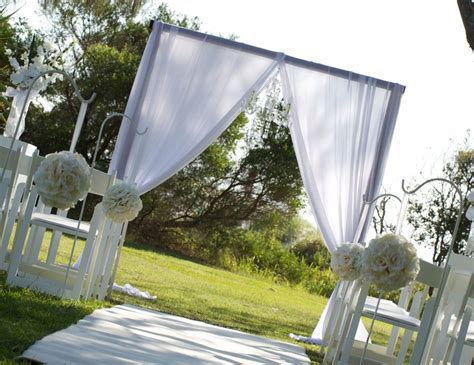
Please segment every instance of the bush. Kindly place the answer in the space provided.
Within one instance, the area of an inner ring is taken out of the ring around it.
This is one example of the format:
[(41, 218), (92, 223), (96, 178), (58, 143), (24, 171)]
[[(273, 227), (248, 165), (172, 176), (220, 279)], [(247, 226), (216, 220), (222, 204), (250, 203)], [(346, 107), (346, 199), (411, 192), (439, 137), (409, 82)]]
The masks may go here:
[(315, 239), (308, 240), (304, 240), (295, 244), (291, 247), (291, 251), (297, 256), (304, 259), (307, 265), (311, 265), (319, 268), (323, 270), (329, 268), (330, 264), (330, 254), (325, 245), (322, 238), (319, 233)]
[(305, 281), (303, 285), (310, 293), (324, 296), (329, 297), (334, 289), (338, 280), (336, 276), (333, 273), (330, 268), (322, 269), (312, 267), (311, 274)]
[(302, 241), (292, 246), (285, 246), (281, 240), (281, 233), (276, 230), (268, 230), (258, 227), (247, 229), (236, 227), (207, 227), (201, 226), (195, 229), (160, 231), (155, 237), (162, 249), (170, 250), (199, 261), (224, 268), (233, 272), (256, 273), (280, 283), (287, 283), (291, 285), (301, 285), (311, 293), (320, 295), (329, 296), (337, 281), (329, 268), (330, 256), (320, 236), (315, 235), (302, 237)]

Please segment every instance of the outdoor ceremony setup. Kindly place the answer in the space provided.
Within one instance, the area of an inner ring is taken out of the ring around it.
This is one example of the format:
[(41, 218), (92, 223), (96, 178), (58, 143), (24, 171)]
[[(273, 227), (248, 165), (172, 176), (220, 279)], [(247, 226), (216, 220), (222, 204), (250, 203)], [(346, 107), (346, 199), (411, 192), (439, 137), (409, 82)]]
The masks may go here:
[[(468, 195), (470, 206), (466, 214), (462, 192), (451, 180), (435, 178), (410, 186), (402, 182), (403, 197), (380, 192), (398, 114), (405, 87), (399, 84), (304, 60), (253, 46), (155, 21), (138, 69), (125, 111), (111, 111), (102, 122), (90, 167), (76, 148), (89, 105), (94, 102), (95, 94), (85, 99), (73, 78), (45, 59), (52, 54), (41, 45), (37, 57), (25, 65), (16, 64), (7, 93), (13, 100), (4, 135), (0, 139), (0, 198), (3, 208), (0, 223), (0, 269), (7, 272), (7, 284), (74, 300), (102, 300), (111, 297), (129, 222), (136, 218), (142, 208), (140, 196), (168, 180), (208, 148), (255, 99), (270, 111), (273, 106), (266, 103), (265, 97), (282, 98), (288, 107), (288, 124), (299, 168), (311, 208), (331, 257), (331, 267), (339, 281), (310, 337), (291, 334), (292, 338), (322, 346), (325, 364), (470, 364), (474, 350), (474, 193)], [(289, 364), (310, 364), (302, 347), (128, 305), (99, 309), (72, 326), (41, 339), (23, 354), (24, 358), (46, 363), (96, 363)], [(456, 190), (459, 209), (445, 264), (440, 266), (423, 257), (404, 229), (408, 199), (433, 184), (446, 184)], [(44, 156), (34, 145), (21, 141), (21, 134), (28, 129), (28, 106), (48, 85), (59, 78), (69, 81), (81, 106), (68, 149)], [(383, 197), (397, 203), (398, 221), (394, 233), (386, 232), (377, 237), (368, 237), (375, 207)], [(97, 153), (103, 140), (103, 131), (112, 123), (122, 123), (107, 173), (96, 168)], [(470, 236), (463, 255), (453, 249), (460, 222), (467, 217), (472, 222)], [(371, 336), (375, 320), (392, 326), (387, 347), (372, 343)], [(58, 262), (58, 250), (64, 237), (74, 237), (67, 264)], [(89, 222), (82, 220), (90, 194), (100, 197)], [(382, 298), (393, 290), (401, 292), (397, 302)], [(76, 203), (80, 210), (78, 219), (67, 215)], [(378, 296), (368, 295), (371, 284), (377, 289)], [(362, 324), (361, 317), (371, 320), (369, 329)], [(44, 240), (47, 231), (52, 232), (51, 240)]]

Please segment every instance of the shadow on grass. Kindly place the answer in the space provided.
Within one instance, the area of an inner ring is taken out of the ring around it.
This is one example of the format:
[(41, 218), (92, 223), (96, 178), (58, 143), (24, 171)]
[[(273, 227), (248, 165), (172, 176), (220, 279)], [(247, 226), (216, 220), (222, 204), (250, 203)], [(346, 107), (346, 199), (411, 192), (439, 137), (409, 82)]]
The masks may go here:
[(22, 354), (32, 344), (45, 336), (74, 324), (85, 316), (91, 313), (97, 308), (108, 305), (103, 302), (87, 302), (62, 300), (45, 294), (37, 293), (24, 289), (5, 286), (6, 273), (0, 273), (0, 333), (2, 334), (0, 342), (0, 363), (12, 363), (14, 359)]

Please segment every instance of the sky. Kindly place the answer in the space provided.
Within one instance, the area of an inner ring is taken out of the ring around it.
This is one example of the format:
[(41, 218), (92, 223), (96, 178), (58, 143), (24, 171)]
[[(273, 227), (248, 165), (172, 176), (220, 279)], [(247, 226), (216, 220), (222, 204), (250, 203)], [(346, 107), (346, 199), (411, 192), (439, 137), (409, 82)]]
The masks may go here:
[[(414, 182), (439, 175), (441, 163), (449, 157), (449, 152), (461, 145), (467, 130), (474, 127), (473, 109), (474, 89), (474, 57), (467, 43), (457, 3), (453, 1), (373, 0), (295, 0), (291, 1), (285, 0), (167, 0), (169, 7), (177, 13), (200, 17), (202, 31), (212, 34), (225, 36), (236, 35), (238, 41), (312, 61), (403, 84), (407, 87), (402, 101), (383, 184), (385, 190), (400, 194), (401, 179)], [(33, 22), (40, 20), (32, 16), (35, 0), (27, 0), (28, 5), (20, 10), (19, 15), (30, 16)], [(469, 140), (470, 146), (474, 145), (474, 130)], [(151, 5), (158, 5), (162, 1), (150, 1)]]

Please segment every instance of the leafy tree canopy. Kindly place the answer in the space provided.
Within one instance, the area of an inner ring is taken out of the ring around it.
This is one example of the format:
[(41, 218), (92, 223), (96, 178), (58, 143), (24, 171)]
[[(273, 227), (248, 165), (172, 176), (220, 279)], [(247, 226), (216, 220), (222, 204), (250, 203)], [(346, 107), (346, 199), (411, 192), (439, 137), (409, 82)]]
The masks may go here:
[[(159, 244), (189, 242), (202, 239), (220, 227), (237, 227), (254, 222), (263, 225), (264, 217), (274, 212), (286, 217), (294, 216), (302, 205), (302, 184), (286, 120), (287, 108), (278, 100), (274, 100), (276, 111), (272, 113), (258, 113), (250, 118), (243, 114), (239, 115), (223, 135), (194, 161), (175, 176), (142, 197), (145, 208), (129, 228), (137, 236)], [(130, 2), (109, 0), (91, 1), (85, 0), (39, 1), (53, 27), (42, 35), (57, 45), (64, 53), (66, 71), (74, 77), (84, 97), (88, 98), (94, 92), (98, 94), (89, 108), (77, 148), (90, 162), (92, 157), (100, 124), (109, 112), (123, 112), (148, 37), (150, 20), (154, 19), (197, 30), (201, 27), (199, 19), (173, 13), (165, 3), (154, 9), (143, 10), (144, 1)], [(68, 148), (80, 105), (67, 81), (58, 81), (47, 89), (43, 96), (53, 105), (47, 110), (38, 104), (31, 106), (22, 139), (38, 146), (42, 155)], [(98, 167), (106, 171), (110, 161), (120, 123), (110, 123), (105, 129), (98, 157)], [(16, 34), (28, 35), (28, 28), (18, 24), (14, 30)]]

